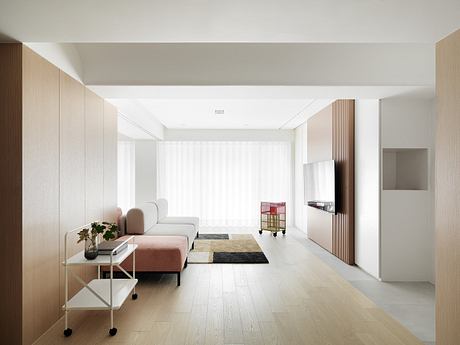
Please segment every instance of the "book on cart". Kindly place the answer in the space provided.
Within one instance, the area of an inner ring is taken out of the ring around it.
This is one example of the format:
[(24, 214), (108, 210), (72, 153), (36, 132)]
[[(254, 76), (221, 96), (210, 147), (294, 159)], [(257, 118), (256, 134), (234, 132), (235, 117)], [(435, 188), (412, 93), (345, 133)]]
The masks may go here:
[(98, 254), (101, 255), (110, 255), (112, 251), (113, 250), (118, 246), (123, 243), (121, 247), (117, 249), (113, 252), (113, 255), (117, 255), (124, 251), (128, 247), (128, 243), (126, 241), (124, 244), (123, 241), (118, 241), (114, 240), (116, 241), (104, 241), (99, 244), (98, 249)]

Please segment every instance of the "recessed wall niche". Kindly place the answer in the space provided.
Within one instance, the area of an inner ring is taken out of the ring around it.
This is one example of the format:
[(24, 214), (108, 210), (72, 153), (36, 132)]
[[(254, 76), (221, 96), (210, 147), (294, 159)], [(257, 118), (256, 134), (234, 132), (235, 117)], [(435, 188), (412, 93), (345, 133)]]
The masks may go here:
[(428, 149), (392, 148), (388, 148), (383, 150), (383, 168), (383, 190), (428, 190)]

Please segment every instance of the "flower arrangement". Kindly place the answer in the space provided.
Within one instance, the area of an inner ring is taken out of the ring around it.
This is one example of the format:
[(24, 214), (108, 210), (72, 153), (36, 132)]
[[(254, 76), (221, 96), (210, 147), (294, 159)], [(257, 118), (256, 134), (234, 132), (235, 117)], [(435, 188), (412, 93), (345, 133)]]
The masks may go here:
[(96, 239), (99, 234), (102, 234), (102, 237), (107, 241), (115, 238), (115, 234), (118, 232), (118, 228), (115, 223), (101, 222), (103, 223), (93, 222), (91, 225), (91, 229), (86, 229), (88, 228), (83, 229), (78, 233), (79, 237), (78, 243), (84, 240), (90, 240), (95, 246), (96, 242)]
[(85, 257), (90, 260), (95, 259), (98, 254), (97, 237), (102, 234), (102, 237), (107, 241), (115, 238), (118, 231), (118, 227), (115, 223), (101, 222), (93, 222), (90, 229), (86, 228), (78, 232), (79, 238), (77, 242), (78, 243), (85, 241)]

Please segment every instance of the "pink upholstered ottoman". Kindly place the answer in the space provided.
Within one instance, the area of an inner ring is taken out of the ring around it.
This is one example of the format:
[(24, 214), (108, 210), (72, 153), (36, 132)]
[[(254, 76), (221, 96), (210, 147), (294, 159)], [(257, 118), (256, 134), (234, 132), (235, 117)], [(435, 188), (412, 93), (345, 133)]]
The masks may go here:
[[(188, 250), (187, 238), (183, 236), (149, 236), (137, 235), (135, 239), (134, 243), (138, 245), (136, 252), (136, 272), (152, 272), (177, 273), (177, 285), (180, 286), (180, 273), (187, 264), (187, 248)], [(127, 271), (132, 271), (132, 255), (122, 263), (121, 267)], [(123, 240), (130, 236), (124, 236), (118, 239)]]

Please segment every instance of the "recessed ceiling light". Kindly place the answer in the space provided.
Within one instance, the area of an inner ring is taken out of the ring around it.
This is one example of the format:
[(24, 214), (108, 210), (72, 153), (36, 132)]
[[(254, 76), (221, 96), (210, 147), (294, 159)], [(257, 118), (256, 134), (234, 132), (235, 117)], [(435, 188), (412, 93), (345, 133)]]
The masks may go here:
[(214, 112), (215, 115), (224, 115), (225, 112), (224, 109), (216, 109)]

